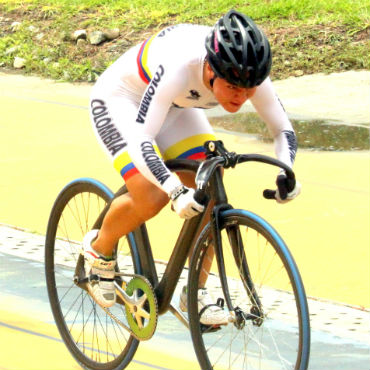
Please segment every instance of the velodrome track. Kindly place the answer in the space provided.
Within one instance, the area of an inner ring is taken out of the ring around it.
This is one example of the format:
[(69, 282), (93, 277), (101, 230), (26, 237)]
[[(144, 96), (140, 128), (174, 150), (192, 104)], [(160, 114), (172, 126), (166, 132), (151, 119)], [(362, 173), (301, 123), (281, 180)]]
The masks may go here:
[[(1, 113), (0, 118), (0, 221), (3, 225), (0, 229), (0, 369), (54, 369), (79, 368), (62, 343), (53, 324), (46, 298), (42, 262), (39, 252), (51, 207), (56, 196), (66, 183), (78, 177), (95, 177), (115, 190), (121, 185), (121, 180), (111, 167), (90, 130), (87, 111), (89, 85), (58, 84), (35, 78), (0, 74)], [(352, 369), (363, 368), (352, 366), (369, 360), (368, 344), (370, 295), (369, 282), (369, 152), (324, 152), (299, 150), (295, 170), (303, 187), (301, 196), (289, 204), (281, 205), (263, 199), (261, 193), (264, 188), (273, 186), (276, 170), (267, 168), (260, 164), (239, 166), (237, 170), (228, 170), (225, 175), (230, 195), (230, 203), (236, 207), (250, 209), (268, 220), (286, 240), (298, 264), (309, 296), (314, 332), (311, 368), (317, 368), (331, 358), (335, 367), (336, 360)], [(195, 359), (179, 360), (173, 356), (176, 351), (163, 351), (163, 336), (159, 327), (158, 337), (142, 345), (129, 369), (162, 368), (177, 369), (196, 368)], [(149, 227), (155, 257), (164, 261), (168, 256), (170, 247), (175, 238), (175, 231), (171, 234), (168, 230), (178, 230), (180, 222), (167, 208), (157, 219), (150, 222)], [(254, 137), (219, 133), (228, 149), (239, 152), (255, 152), (273, 155), (272, 146), (258, 142)], [(187, 333), (174, 331), (175, 344), (188, 340)], [(36, 232), (41, 235), (15, 230), (14, 227)], [(164, 325), (171, 319), (164, 316)]]

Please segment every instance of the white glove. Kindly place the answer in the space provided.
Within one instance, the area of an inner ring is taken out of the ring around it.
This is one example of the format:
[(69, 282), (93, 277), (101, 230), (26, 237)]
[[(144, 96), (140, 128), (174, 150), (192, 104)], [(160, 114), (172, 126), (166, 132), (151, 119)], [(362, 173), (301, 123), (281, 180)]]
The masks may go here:
[(288, 182), (285, 174), (280, 174), (277, 179), (277, 185), (278, 187), (275, 194), (276, 201), (279, 203), (285, 203), (293, 199), (299, 195), (301, 191), (301, 185), (296, 179), (295, 184), (293, 190), (289, 191), (291, 188), (291, 186), (289, 190), (289, 182)]
[(171, 192), (170, 197), (172, 201), (172, 205), (176, 213), (182, 218), (189, 219), (195, 216), (204, 211), (204, 206), (198, 203), (194, 198), (194, 193), (195, 193), (194, 189), (186, 187), (182, 185)]

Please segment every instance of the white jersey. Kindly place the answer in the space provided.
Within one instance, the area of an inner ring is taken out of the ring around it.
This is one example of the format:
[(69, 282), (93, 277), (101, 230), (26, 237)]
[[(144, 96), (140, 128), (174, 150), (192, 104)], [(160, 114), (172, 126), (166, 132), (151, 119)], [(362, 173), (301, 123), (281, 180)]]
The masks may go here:
[[(94, 87), (91, 99), (91, 114), (95, 130), (102, 144), (112, 157), (116, 168), (123, 176), (134, 168), (169, 194), (179, 184), (179, 180), (165, 166), (162, 157), (167, 150), (177, 155), (169, 154), (163, 158), (173, 158), (188, 152), (187, 148), (182, 152), (176, 149), (186, 142), (196, 143), (195, 147), (199, 147), (197, 140), (213, 138), (213, 132), (206, 122), (205, 115), (197, 108), (206, 109), (219, 105), (211, 91), (203, 83), (203, 73), (206, 54), (205, 39), (212, 28), (196, 25), (177, 25), (163, 30), (126, 52), (101, 75)], [(291, 142), (292, 127), (272, 87), (270, 79), (266, 79), (256, 90), (255, 94), (251, 100), (257, 111), (266, 123), (275, 141), (275, 146), (278, 158), (289, 165), (293, 163), (296, 149)]]

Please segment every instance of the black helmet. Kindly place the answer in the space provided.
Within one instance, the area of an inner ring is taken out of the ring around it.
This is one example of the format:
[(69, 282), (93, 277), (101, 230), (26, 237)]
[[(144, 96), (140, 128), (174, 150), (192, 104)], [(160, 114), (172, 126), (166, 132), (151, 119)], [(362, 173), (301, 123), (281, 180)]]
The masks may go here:
[(210, 65), (216, 76), (226, 80), (232, 84), (237, 86), (250, 88), (261, 84), (269, 74), (271, 67), (272, 61), (270, 45), (265, 35), (256, 25), (252, 19), (239, 12), (231, 10), (215, 24), (213, 29), (206, 39), (207, 58)]

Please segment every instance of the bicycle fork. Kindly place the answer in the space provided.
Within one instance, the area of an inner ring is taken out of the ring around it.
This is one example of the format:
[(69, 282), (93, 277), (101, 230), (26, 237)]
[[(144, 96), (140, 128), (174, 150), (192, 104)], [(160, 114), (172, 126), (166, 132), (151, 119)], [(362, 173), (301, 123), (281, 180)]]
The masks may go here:
[(244, 327), (247, 320), (252, 320), (253, 324), (257, 326), (262, 326), (264, 315), (262, 309), (262, 305), (255, 289), (247, 262), (240, 231), (238, 225), (227, 225), (226, 228), (227, 233), (231, 246), (234, 259), (239, 271), (239, 274), (245, 288), (250, 301), (252, 305), (250, 313), (245, 312), (239, 307), (234, 307), (230, 297), (229, 287), (227, 281), (221, 234), (221, 212), (232, 208), (233, 207), (225, 203), (214, 207), (211, 218), (211, 233), (213, 238), (217, 263), (221, 285), (227, 306), (230, 312), (234, 312), (234, 324), (238, 329), (242, 329)]

